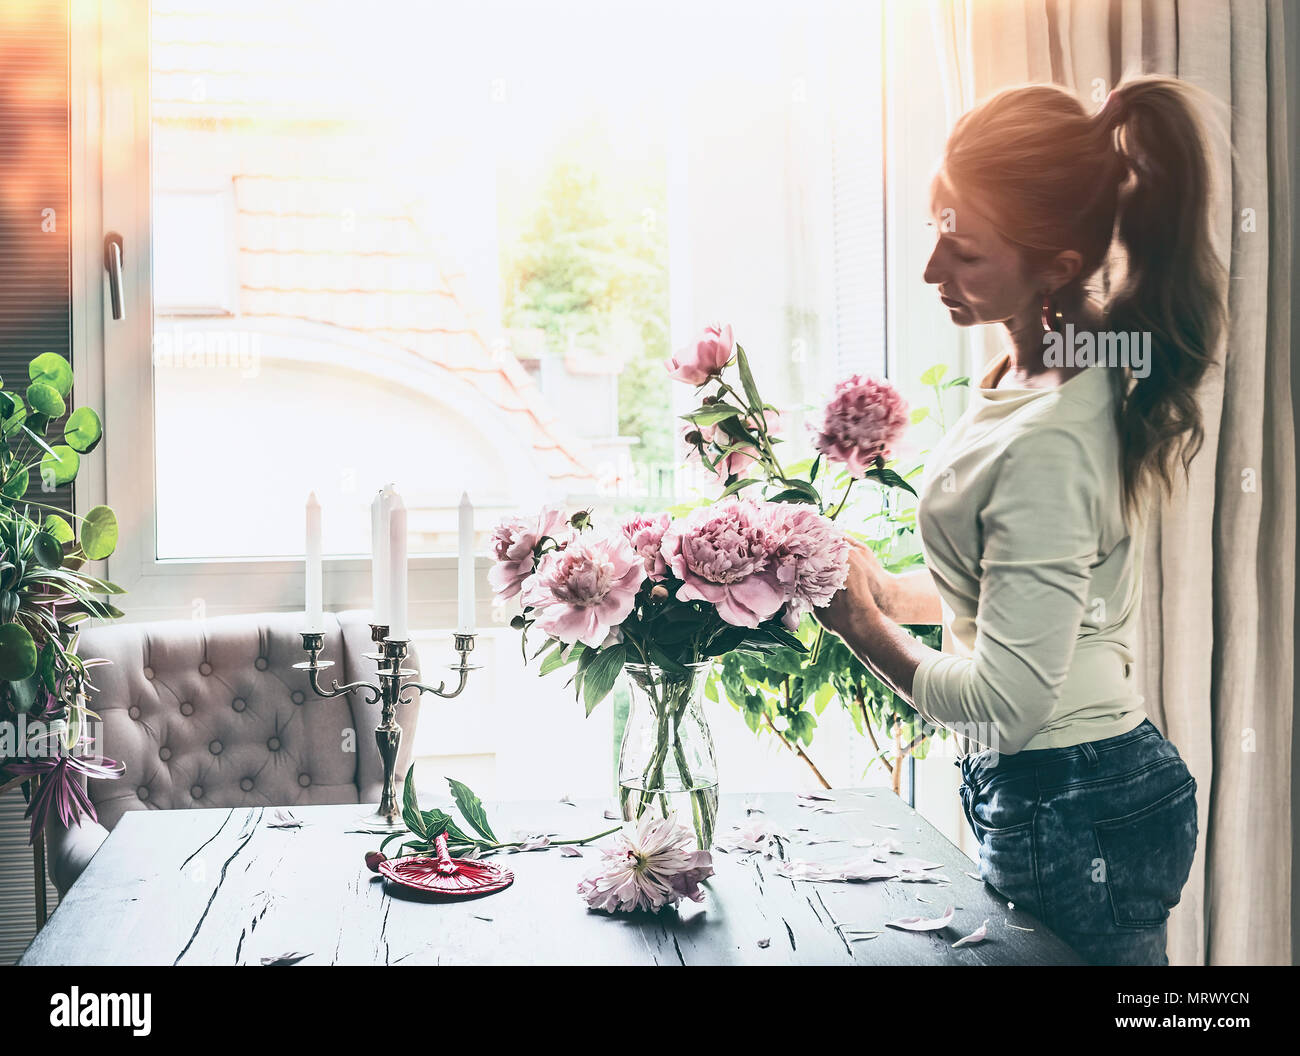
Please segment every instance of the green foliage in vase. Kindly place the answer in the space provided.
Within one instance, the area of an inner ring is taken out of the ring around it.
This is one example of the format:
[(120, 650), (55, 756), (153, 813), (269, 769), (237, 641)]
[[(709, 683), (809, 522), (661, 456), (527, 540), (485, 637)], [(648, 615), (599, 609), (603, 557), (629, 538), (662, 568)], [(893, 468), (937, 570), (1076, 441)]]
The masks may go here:
[[(928, 749), (930, 728), (907, 701), (878, 679), (837, 636), (825, 631), (811, 616), (804, 616), (797, 634), (804, 649), (774, 649), (759, 657), (736, 654), (724, 657), (712, 675), (705, 694), (715, 702), (722, 693), (756, 735), (775, 737), (810, 767), (822, 784), (828, 784), (809, 753), (819, 718), (834, 701), (848, 712), (858, 733), (871, 739), (874, 752), (870, 765), (878, 761), (892, 771), (906, 754), (923, 759)], [(921, 477), (928, 449), (906, 466), (879, 465), (866, 475), (885, 487), (852, 501), (853, 480), (846, 471), (818, 480), (820, 457), (790, 464), (777, 479), (788, 488), (816, 493), (818, 506), (843, 524), (860, 524), (864, 530), (848, 533), (870, 545), (886, 571), (901, 572), (924, 565), (915, 544), (916, 496), (912, 483)], [(933, 392), (934, 404), (912, 409), (911, 425), (933, 422), (941, 436), (946, 427), (945, 392), (970, 384), (966, 376), (945, 380), (947, 367), (941, 363), (924, 371), (919, 381)], [(937, 625), (909, 628), (925, 644), (939, 649), (942, 630)], [(735, 490), (758, 483), (770, 483), (779, 466), (764, 460), (762, 480), (741, 481)], [(822, 500), (819, 488), (828, 486), (842, 496), (838, 504)], [(894, 742), (878, 743), (878, 731), (894, 733)], [(814, 501), (799, 494), (782, 501)]]

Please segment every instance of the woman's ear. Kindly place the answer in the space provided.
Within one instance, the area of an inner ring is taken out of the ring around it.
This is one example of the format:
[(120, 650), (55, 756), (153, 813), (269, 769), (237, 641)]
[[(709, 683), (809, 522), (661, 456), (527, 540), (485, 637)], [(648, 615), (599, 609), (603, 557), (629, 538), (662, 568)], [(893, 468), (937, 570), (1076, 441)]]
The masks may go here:
[(1066, 250), (1058, 254), (1047, 266), (1043, 272), (1044, 285), (1053, 293), (1072, 282), (1080, 273), (1082, 262), (1081, 254), (1073, 250)]

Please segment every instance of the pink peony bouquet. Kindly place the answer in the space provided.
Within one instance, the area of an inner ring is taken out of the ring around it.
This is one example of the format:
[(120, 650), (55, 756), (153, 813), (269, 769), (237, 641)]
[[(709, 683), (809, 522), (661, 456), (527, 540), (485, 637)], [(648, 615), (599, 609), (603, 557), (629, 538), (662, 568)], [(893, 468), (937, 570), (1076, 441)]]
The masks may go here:
[(609, 692), (623, 663), (645, 663), (673, 670), (739, 649), (762, 652), (780, 646), (804, 649), (793, 633), (803, 612), (828, 603), (847, 579), (849, 543), (830, 519), (808, 507), (732, 496), (675, 520), (667, 514), (626, 516), (605, 531), (598, 530), (586, 510), (567, 518), (551, 506), (536, 517), (504, 519), (492, 533), (496, 561), (489, 578), (500, 600), (518, 598), (524, 610), (513, 622), (519, 630), (545, 635), (543, 673), (578, 662), (575, 684), (589, 711)]

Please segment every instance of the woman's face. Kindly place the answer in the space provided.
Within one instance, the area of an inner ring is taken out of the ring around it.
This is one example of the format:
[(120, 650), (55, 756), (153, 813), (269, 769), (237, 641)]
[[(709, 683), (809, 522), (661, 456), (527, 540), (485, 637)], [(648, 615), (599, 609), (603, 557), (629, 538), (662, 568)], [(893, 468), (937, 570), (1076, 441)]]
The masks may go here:
[(931, 189), (931, 224), (938, 239), (924, 272), (924, 281), (937, 286), (941, 300), (950, 313), (951, 321), (960, 326), (994, 323), (1009, 323), (1033, 313), (1039, 300), (1038, 280), (1025, 272), (1022, 254), (996, 232), (989, 218), (958, 194), (939, 173), (934, 179)]

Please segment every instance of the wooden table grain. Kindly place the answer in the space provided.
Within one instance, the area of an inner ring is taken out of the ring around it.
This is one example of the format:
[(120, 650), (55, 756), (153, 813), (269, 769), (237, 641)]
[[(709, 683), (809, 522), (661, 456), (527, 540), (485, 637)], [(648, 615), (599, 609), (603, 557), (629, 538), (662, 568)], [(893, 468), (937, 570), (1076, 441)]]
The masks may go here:
[[(587, 908), (574, 889), (599, 856), (595, 847), (583, 847), (583, 857), (564, 857), (555, 849), (501, 855), (498, 860), (515, 870), (516, 882), (504, 891), (470, 901), (427, 903), (392, 897), (362, 860), (381, 838), (353, 831), (363, 811), (356, 805), (293, 808), (299, 828), (272, 828), (273, 808), (134, 811), (125, 815), (20, 961), (27, 965), (253, 965), (289, 953), (306, 954), (302, 966), (342, 964), (773, 964), (1077, 964), (1082, 962), (1057, 936), (970, 875), (977, 866), (911, 809), (886, 790), (836, 790), (829, 813), (798, 805), (792, 795), (723, 796), (718, 832), (746, 820), (745, 806), (761, 805), (761, 817), (789, 835), (780, 845), (786, 858), (837, 862), (869, 853), (853, 841), (896, 839), (905, 854), (940, 863), (949, 883), (821, 882), (787, 879), (778, 874), (779, 857), (717, 852), (705, 902), (659, 913), (610, 916)], [(580, 837), (609, 828), (604, 802), (488, 804), (495, 831)], [(938, 933), (912, 933), (885, 927), (885, 921), (909, 916), (938, 917), (949, 904), (958, 907), (951, 925)], [(951, 944), (988, 918), (989, 941), (953, 950)], [(854, 940), (850, 929), (879, 930), (878, 938)]]

